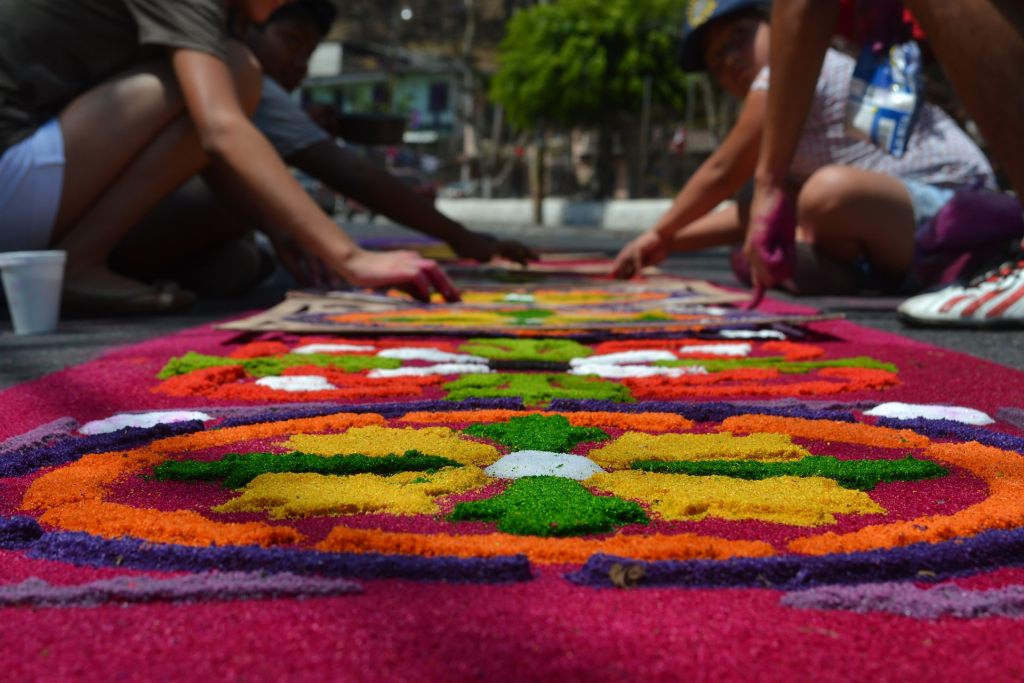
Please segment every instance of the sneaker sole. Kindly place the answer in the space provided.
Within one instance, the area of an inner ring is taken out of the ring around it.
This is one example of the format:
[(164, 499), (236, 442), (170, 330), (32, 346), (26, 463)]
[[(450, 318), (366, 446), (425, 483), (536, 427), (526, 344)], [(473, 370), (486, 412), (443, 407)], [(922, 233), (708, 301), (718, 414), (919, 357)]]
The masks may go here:
[(1024, 319), (975, 319), (971, 318), (961, 319), (952, 318), (948, 319), (938, 319), (932, 320), (916, 318), (901, 312), (897, 312), (897, 317), (901, 322), (910, 327), (944, 328), (963, 329), (983, 329), (987, 330), (1004, 329), (1008, 330), (1024, 328)]

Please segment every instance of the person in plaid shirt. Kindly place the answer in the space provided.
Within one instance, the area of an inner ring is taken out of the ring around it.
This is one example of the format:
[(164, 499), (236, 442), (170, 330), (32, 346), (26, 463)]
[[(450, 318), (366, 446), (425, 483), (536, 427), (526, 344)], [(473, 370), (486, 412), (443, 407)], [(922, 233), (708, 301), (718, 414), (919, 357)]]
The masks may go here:
[[(780, 284), (800, 293), (851, 293), (868, 289), (898, 289), (914, 285), (910, 276), (915, 250), (915, 233), (962, 188), (995, 187), (994, 173), (982, 151), (939, 107), (924, 103), (905, 154), (898, 159), (869, 142), (853, 138), (846, 132), (846, 106), (855, 60), (840, 52), (828, 49), (785, 180), (786, 190), (795, 198), (798, 217), (796, 273)], [(769, 74), (768, 57), (773, 30), (768, 21), (770, 3), (764, 0), (712, 0), (689, 3), (681, 60), (687, 71), (709, 71), (728, 92), (745, 101), (736, 124), (717, 151), (697, 170), (656, 225), (628, 244), (615, 259), (614, 274), (629, 278), (645, 265), (656, 264), (673, 251), (686, 251), (727, 244), (742, 244), (747, 234), (750, 194), (742, 191), (736, 204), (715, 212), (714, 208), (749, 184), (757, 164), (768, 99)], [(745, 264), (737, 252), (734, 262), (741, 277), (745, 276)]]
[[(932, 49), (1001, 164), (1018, 196), (1024, 196), (1024, 139), (1019, 130), (1024, 114), (1024, 74), (1019, 67), (1024, 61), (1024, 4), (999, 0), (928, 2), (924, 0), (905, 0), (908, 7), (926, 32)], [(771, 54), (773, 72), (760, 151), (755, 174), (755, 193), (751, 207), (751, 225), (745, 250), (751, 262), (755, 282), (763, 288), (779, 281), (773, 251), (784, 250), (785, 204), (787, 177), (798, 143), (801, 125), (810, 107), (815, 82), (827, 51), (830, 35), (839, 14), (839, 0), (776, 0), (772, 15), (778, 49)], [(965, 284), (956, 284), (908, 299), (899, 308), (898, 315), (907, 323), (972, 327), (1024, 326), (1024, 254)], [(967, 219), (967, 230), (981, 233), (991, 228), (992, 214), (975, 214)], [(877, 8), (882, 0), (867, 0), (866, 9)]]

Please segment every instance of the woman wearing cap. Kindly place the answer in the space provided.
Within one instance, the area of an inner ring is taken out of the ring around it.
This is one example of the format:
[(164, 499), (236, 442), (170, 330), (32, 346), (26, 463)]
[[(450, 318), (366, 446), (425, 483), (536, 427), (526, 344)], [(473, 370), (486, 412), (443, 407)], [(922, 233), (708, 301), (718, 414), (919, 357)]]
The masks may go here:
[(260, 94), (260, 70), (249, 51), (226, 37), (226, 12), (234, 8), (259, 23), (290, 0), (15, 0), (0, 2), (0, 251), (56, 248), (68, 251), (65, 297), (80, 308), (113, 313), (172, 311), (190, 304), (191, 295), (173, 287), (151, 287), (113, 273), (106, 265), (111, 249), (150, 207), (199, 170), (227, 178), (261, 211), (349, 282), (365, 286), (396, 285), (424, 299), (436, 288), (452, 299), (458, 295), (437, 264), (411, 252), (370, 253), (359, 248), (308, 198), (264, 137), (248, 119)]
[[(914, 238), (917, 227), (932, 218), (959, 188), (995, 185), (993, 171), (983, 153), (940, 108), (924, 103), (905, 154), (898, 159), (872, 144), (849, 136), (845, 127), (846, 103), (855, 60), (831, 48), (827, 54), (787, 182), (796, 199), (798, 256), (796, 273), (787, 286), (803, 293), (850, 293), (865, 289), (895, 289), (906, 285), (914, 252)], [(682, 53), (682, 66), (689, 71), (709, 71), (728, 92), (744, 101), (737, 122), (722, 144), (694, 174), (656, 225), (628, 244), (615, 260), (614, 274), (629, 278), (644, 266), (661, 262), (671, 251), (688, 251), (743, 242), (748, 228), (749, 194), (718, 212), (715, 207), (745, 187), (755, 171), (766, 112), (771, 31), (768, 18), (770, 3), (763, 0), (698, 0), (689, 4)]]

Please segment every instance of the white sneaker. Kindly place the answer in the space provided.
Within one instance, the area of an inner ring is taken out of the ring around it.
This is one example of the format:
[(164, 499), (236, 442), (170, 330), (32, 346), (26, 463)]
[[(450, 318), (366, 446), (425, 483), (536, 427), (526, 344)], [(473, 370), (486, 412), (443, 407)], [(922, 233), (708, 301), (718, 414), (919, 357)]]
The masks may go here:
[(1024, 326), (1024, 253), (1015, 261), (1009, 262), (973, 280), (967, 285), (952, 285), (940, 290), (915, 296), (903, 302), (897, 311), (900, 320), (911, 325), (923, 325), (991, 328)]

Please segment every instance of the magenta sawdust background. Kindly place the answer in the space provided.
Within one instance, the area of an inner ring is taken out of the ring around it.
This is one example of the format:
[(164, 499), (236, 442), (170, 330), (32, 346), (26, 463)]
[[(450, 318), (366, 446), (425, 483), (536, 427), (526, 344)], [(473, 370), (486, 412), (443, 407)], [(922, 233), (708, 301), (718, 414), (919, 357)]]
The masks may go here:
[[(779, 592), (740, 590), (586, 590), (563, 581), (553, 567), (532, 582), (503, 586), (465, 586), (388, 581), (366, 582), (363, 595), (310, 600), (285, 600), (189, 605), (108, 606), (80, 609), (7, 609), (0, 621), (0, 646), (7, 680), (179, 680), (440, 681), (463, 680), (514, 681), (846, 680), (1018, 680), (1024, 669), (1019, 650), (1024, 624), (1004, 619), (920, 621), (898, 616), (802, 611), (779, 607)], [(112, 572), (54, 569), (0, 552), (5, 582), (33, 574), (63, 582), (86, 581)], [(1000, 582), (1024, 582), (1021, 570), (1002, 570)], [(988, 587), (989, 576), (960, 582), (975, 589)]]
[[(1024, 636), (1024, 622), (1005, 618), (920, 620), (896, 615), (797, 610), (780, 604), (781, 591), (748, 589), (593, 589), (575, 585), (562, 578), (567, 567), (535, 565), (533, 581), (500, 585), (472, 585), (396, 580), (361, 581), (364, 593), (328, 598), (61, 608), (0, 608), (0, 652), (6, 680), (278, 680), (343, 681), (554, 680), (561, 681), (800, 680), (1014, 680), (1024, 676), (1019, 644)], [(127, 410), (211, 405), (206, 402), (151, 393), (155, 375), (170, 357), (189, 351), (225, 355), (236, 335), (204, 327), (114, 351), (97, 360), (0, 393), (0, 438), (17, 435), (57, 418), (71, 416), (82, 422)], [(850, 392), (826, 398), (843, 402), (874, 400), (943, 403), (974, 407), (995, 415), (1001, 407), (1024, 407), (1024, 373), (844, 322), (813, 325), (836, 341), (814, 341), (827, 349), (827, 357), (868, 356), (899, 365), (901, 385), (879, 392)], [(169, 576), (153, 572), (72, 567), (63, 563), (31, 559), (16, 551), (0, 551), (0, 585), (37, 577), (55, 584), (73, 585), (121, 576)], [(1024, 569), (1001, 569), (955, 581), (975, 591), (1024, 583)], [(0, 512), (8, 512), (17, 491), (0, 492)]]

